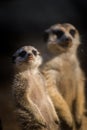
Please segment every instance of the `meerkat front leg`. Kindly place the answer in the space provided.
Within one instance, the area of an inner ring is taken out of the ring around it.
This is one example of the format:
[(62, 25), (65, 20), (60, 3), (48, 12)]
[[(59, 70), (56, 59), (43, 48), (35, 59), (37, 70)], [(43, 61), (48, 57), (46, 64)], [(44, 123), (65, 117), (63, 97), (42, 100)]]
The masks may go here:
[(32, 102), (32, 100), (28, 99), (28, 101), (30, 105), (29, 104), (30, 108), (30, 110), (33, 114), (34, 112), (34, 116), (36, 120), (41, 126), (46, 127), (46, 122), (40, 111), (37, 106), (37, 105)]
[(52, 101), (49, 96), (47, 96), (49, 103), (50, 105), (51, 103), (51, 107), (50, 107), (52, 110), (52, 114), (56, 124), (59, 124), (60, 122), (59, 118), (56, 112)]
[(83, 77), (77, 77), (80, 78), (76, 80), (78, 80), (77, 84), (78, 82), (77, 86), (76, 97), (76, 103), (75, 116), (76, 123), (77, 127), (80, 127), (82, 123), (82, 119), (84, 114), (85, 108), (85, 101), (84, 88), (84, 79), (81, 78)]
[[(67, 104), (61, 95), (57, 90), (56, 88), (53, 88), (48, 90), (50, 94), (50, 96), (52, 100), (58, 114), (61, 119), (65, 122), (67, 122), (65, 123), (71, 127), (73, 126), (73, 121), (71, 113), (69, 108)], [(54, 93), (56, 94), (53, 94)]]
[(72, 115), (68, 106), (68, 105), (60, 93), (56, 86), (57, 86), (56, 83), (56, 77), (55, 79), (56, 75), (58, 78), (58, 76), (54, 70), (50, 70), (49, 72), (47, 71), (45, 72), (44, 70), (43, 74), (45, 75), (47, 83), (47, 89), (49, 96), (50, 96), (56, 110), (58, 115), (61, 119), (62, 121), (66, 122), (67, 125), (72, 128), (73, 126), (73, 120)]

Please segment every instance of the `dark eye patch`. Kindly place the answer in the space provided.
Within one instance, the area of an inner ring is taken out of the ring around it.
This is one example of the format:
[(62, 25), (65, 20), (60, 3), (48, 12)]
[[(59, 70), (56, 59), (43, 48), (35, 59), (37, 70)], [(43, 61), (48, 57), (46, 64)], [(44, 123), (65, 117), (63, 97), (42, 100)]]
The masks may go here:
[(58, 38), (61, 38), (64, 33), (62, 30), (53, 30), (53, 32), (52, 30), (53, 34), (57, 35)]
[(74, 29), (72, 29), (69, 31), (72, 36), (74, 37), (76, 32)]
[(32, 50), (32, 53), (36, 56), (37, 55), (37, 51), (36, 50)]
[(26, 55), (26, 51), (23, 51), (19, 53), (20, 58), (21, 57), (24, 57)]

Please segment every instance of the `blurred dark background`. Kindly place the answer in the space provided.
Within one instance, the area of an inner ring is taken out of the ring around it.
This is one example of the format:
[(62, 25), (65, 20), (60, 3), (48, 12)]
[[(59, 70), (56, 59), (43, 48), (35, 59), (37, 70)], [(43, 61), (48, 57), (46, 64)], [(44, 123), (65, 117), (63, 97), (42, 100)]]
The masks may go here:
[[(54, 24), (58, 22), (69, 22), (75, 25), (81, 31), (83, 35), (87, 34), (86, 29), (87, 31), (87, 21), (86, 17), (87, 13), (87, 0), (35, 0), (1, 0), (0, 5), (0, 27), (1, 37), (0, 52), (3, 54), (10, 54), (18, 42), (24, 37), (28, 35), (28, 39), (30, 36), (32, 32), (32, 35), (37, 35), (37, 32), (39, 34), (44, 32), (42, 31), (51, 25)], [(26, 39), (25, 37), (24, 42)]]
[[(50, 27), (50, 25), (57, 23), (63, 23), (67, 22), (73, 24), (79, 30), (81, 37), (82, 43), (79, 48), (78, 51), (79, 58), (81, 65), (81, 66), (85, 73), (87, 79), (87, 0), (35, 0), (1, 0), (0, 3), (0, 37), (1, 35), (0, 42), (0, 93), (1, 97), (0, 102), (1, 107), (0, 116), (2, 118), (2, 122), (4, 129), (5, 130), (15, 130), (16, 124), (14, 128), (12, 127), (14, 126), (9, 123), (12, 119), (12, 115), (11, 110), (12, 106), (10, 102), (10, 88), (12, 80), (13, 72), (13, 68), (11, 62), (11, 57), (15, 50), (23, 45), (29, 45), (29, 44), (33, 45), (39, 49), (43, 51), (45, 44), (43, 41), (43, 34), (44, 30)], [(4, 112), (4, 116), (3, 118), (3, 114)]]

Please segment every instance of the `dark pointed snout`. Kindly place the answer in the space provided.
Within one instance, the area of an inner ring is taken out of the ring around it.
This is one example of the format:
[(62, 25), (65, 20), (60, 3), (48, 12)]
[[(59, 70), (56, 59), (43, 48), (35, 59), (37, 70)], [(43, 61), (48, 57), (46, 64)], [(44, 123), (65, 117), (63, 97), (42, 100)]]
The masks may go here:
[(28, 53), (28, 57), (31, 57), (33, 55), (30, 53)]
[(73, 40), (69, 37), (65, 37), (64, 40), (64, 42), (71, 42)]

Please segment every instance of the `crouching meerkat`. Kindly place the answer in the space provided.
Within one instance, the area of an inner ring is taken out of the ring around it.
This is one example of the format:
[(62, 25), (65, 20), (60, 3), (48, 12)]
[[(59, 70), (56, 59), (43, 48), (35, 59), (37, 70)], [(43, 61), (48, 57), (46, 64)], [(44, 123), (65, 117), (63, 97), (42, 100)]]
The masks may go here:
[(85, 101), (84, 94), (84, 75), (80, 68), (80, 66), (77, 57), (77, 49), (80, 43), (80, 38), (78, 30), (72, 25), (68, 23), (63, 23), (65, 24), (56, 24), (52, 26), (45, 31), (45, 36), (44, 38), (47, 44), (47, 47), (49, 51), (47, 60), (42, 67), (41, 70), (45, 76), (47, 81), (47, 89), (50, 96), (52, 100), (60, 118), (68, 124), (68, 126), (72, 127), (73, 123), (73, 118), (75, 122), (77, 127), (79, 128), (81, 126), (84, 110), (84, 105)]
[(45, 80), (42, 75), (39, 71), (39, 66), (40, 66), (42, 62), (42, 58), (40, 55), (40, 54), (37, 49), (32, 46), (24, 46), (20, 48), (13, 54), (13, 60), (15, 67), (17, 71), (14, 79), (12, 89), (12, 93), (15, 105), (16, 110), (17, 118), (23, 130), (59, 130), (59, 119), (57, 115), (54, 107), (52, 102), (50, 98), (45, 90), (45, 84), (46, 86)]

